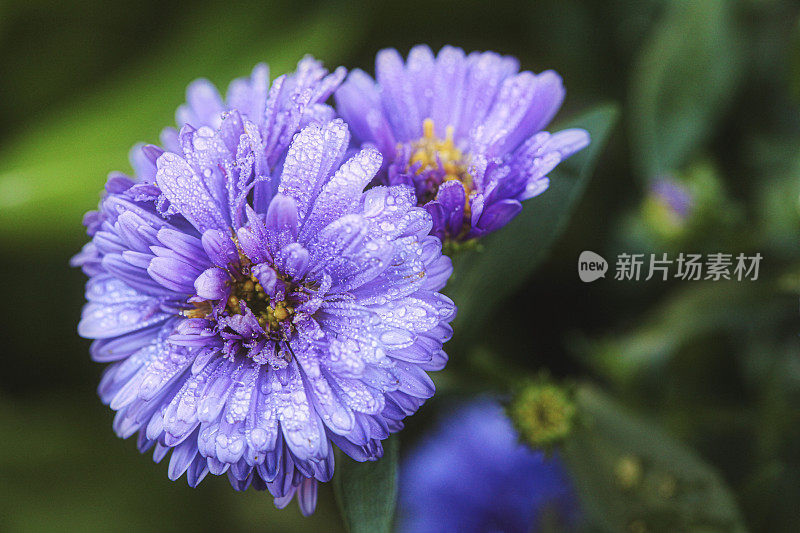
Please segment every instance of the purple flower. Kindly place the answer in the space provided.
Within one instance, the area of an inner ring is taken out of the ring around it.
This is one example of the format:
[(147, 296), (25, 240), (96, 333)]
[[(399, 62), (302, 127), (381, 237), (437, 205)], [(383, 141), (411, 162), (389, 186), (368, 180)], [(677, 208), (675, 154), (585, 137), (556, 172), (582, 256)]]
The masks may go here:
[(409, 456), (401, 465), (400, 490), (401, 532), (436, 533), (448, 531), (470, 532), (522, 532), (536, 531), (546, 515), (548, 523), (556, 523), (565, 528), (575, 524), (578, 518), (577, 499), (560, 462), (556, 457), (547, 458), (542, 452), (536, 452), (519, 442), (517, 434), (498, 403), (485, 398), (460, 407), (439, 425)]
[(547, 175), (559, 162), (589, 144), (588, 133), (578, 128), (551, 134), (540, 130), (548, 124), (562, 103), (564, 91), (560, 77), (551, 70), (537, 75), (527, 71), (519, 72), (518, 60), (491, 52), (464, 54), (462, 49), (446, 46), (435, 57), (428, 46), (415, 46), (410, 52), (406, 63), (395, 49), (383, 49), (376, 57), (376, 82), (361, 70), (353, 70), (335, 94), (338, 112), (348, 123), (358, 141), (377, 147), (385, 157), (380, 179), (387, 184), (408, 184), (415, 187), (418, 203), (430, 211), (434, 221), (433, 234), (441, 238), (462, 241), (480, 237), (505, 225), (522, 209), (520, 202), (541, 193), (549, 186)]
[(87, 220), (93, 240), (74, 260), (90, 277), (79, 333), (92, 340), (91, 353), (93, 360), (109, 363), (97, 392), (116, 413), (114, 429), (123, 439), (138, 433), (139, 450), (153, 449), (156, 462), (172, 451), (168, 473), (173, 481), (184, 474), (194, 487), (209, 473), (227, 474), (235, 489), (268, 489), (281, 508), (296, 494), (303, 514), (314, 512), (317, 482), (330, 480), (334, 467), (333, 444), (360, 462), (382, 456), (381, 440), (402, 428), (403, 420), (435, 392), (427, 371), (442, 369), (448, 359), (441, 346), (450, 337), (455, 305), (440, 292), (451, 272), (450, 260), (441, 254), (441, 241), (429, 235), (431, 220), (407, 187), (378, 187), (362, 192), (381, 166), (381, 154), (366, 148), (342, 163), (350, 138), (347, 126), (316, 107), (333, 88), (330, 79), (303, 70), (275, 81), (268, 92), (262, 91), (266, 76), (259, 66), (250, 81), (235, 81), (224, 105), (204, 83), (190, 87), (188, 103), (177, 115), (188, 122), (164, 150), (146, 146), (143, 151), (155, 170), (138, 173), (140, 181), (112, 175), (98, 212)]

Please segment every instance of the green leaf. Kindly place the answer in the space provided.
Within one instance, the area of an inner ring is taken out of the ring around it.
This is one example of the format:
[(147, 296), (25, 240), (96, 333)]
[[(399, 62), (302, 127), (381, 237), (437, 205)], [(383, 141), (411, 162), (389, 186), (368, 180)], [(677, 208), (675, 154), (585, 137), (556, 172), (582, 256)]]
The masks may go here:
[(683, 0), (676, 0), (671, 2), (653, 33), (642, 48), (632, 70), (630, 121), (635, 164), (642, 177), (648, 180), (660, 174), (680, 168), (700, 145), (705, 141), (736, 88), (739, 66), (742, 62), (742, 45), (737, 41), (732, 12), (736, 4), (727, 0), (708, 0), (688, 2)]
[(702, 460), (690, 449), (655, 426), (631, 415), (599, 390), (583, 385), (576, 393), (579, 421), (571, 437), (565, 442), (562, 453), (571, 473), (589, 522), (604, 531), (665, 531), (742, 532), (745, 528), (732, 495), (716, 471)]
[(552, 245), (565, 228), (574, 207), (584, 190), (618, 115), (617, 107), (613, 105), (602, 105), (561, 126), (584, 128), (591, 134), (591, 143), (587, 148), (560, 164), (550, 175), (550, 188), (539, 197), (527, 201), (521, 214), (505, 227), (483, 239), (478, 250), (466, 251), (454, 260), (454, 274), (445, 290), (459, 307), (455, 327), (462, 339), (479, 331), (476, 326), (522, 284), (546, 256)]
[(369, 462), (357, 462), (343, 456), (338, 463), (334, 484), (335, 493), (346, 528), (351, 533), (388, 533), (392, 526), (397, 494), (397, 470), (399, 443), (398, 437), (394, 436), (384, 442), (384, 455), (380, 460)]
[[(162, 127), (173, 125), (174, 111), (183, 100), (186, 86), (194, 79), (203, 76), (211, 77), (223, 92), (232, 77), (247, 75), (255, 64), (262, 61), (269, 62), (272, 78), (290, 70), (307, 53), (315, 54), (330, 66), (358, 39), (358, 28), (344, 38), (340, 30), (347, 18), (334, 7), (324, 7), (308, 14), (300, 24), (288, 25), (282, 19), (255, 17), (234, 7), (226, 5), (218, 11), (201, 10), (200, 16), (191, 17), (186, 25), (175, 30), (173, 39), (138, 63), (125, 66), (94, 92), (47, 116), (47, 120), (31, 124), (17, 137), (7, 140), (0, 149), (0, 246), (34, 242), (71, 247), (84, 236), (80, 223), (83, 213), (96, 207), (107, 173), (113, 170), (126, 171), (130, 166), (127, 160), (128, 150), (137, 142), (156, 142)], [(209, 39), (208, 35), (225, 35), (225, 39)]]

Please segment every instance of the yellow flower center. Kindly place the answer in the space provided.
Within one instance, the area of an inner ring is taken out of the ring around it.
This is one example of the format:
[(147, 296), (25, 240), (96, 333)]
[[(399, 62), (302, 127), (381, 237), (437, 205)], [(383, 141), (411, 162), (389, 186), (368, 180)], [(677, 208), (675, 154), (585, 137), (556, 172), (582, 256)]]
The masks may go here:
[(441, 169), (444, 174), (428, 174), (425, 178), (426, 182), (422, 188), (424, 192), (424, 197), (420, 199), (420, 204), (423, 205), (434, 198), (441, 183), (454, 180), (459, 181), (463, 184), (467, 195), (465, 210), (469, 209), (468, 197), (472, 189), (472, 178), (468, 171), (468, 159), (454, 144), (454, 126), (447, 126), (444, 140), (435, 136), (434, 122), (430, 117), (423, 121), (423, 137), (411, 143), (414, 150), (409, 160), (408, 169), (420, 164), (414, 173), (419, 176), (429, 170)]
[[(228, 315), (241, 314), (240, 302), (244, 302), (256, 317), (258, 322), (265, 331), (278, 330), (281, 322), (293, 317), (295, 310), (289, 302), (271, 299), (265, 292), (259, 281), (251, 271), (252, 263), (240, 252), (240, 259), (242, 263), (242, 272), (232, 280), (230, 293), (227, 300), (225, 308)], [(183, 311), (182, 315), (188, 318), (204, 318), (212, 312), (213, 305), (209, 300), (191, 304), (195, 307)]]
[(244, 301), (256, 317), (260, 325), (265, 329), (277, 330), (282, 322), (294, 315), (294, 309), (284, 301), (272, 301), (254, 275), (250, 275), (234, 283), (231, 293), (228, 299), (226, 308), (231, 315), (240, 313), (240, 301)]

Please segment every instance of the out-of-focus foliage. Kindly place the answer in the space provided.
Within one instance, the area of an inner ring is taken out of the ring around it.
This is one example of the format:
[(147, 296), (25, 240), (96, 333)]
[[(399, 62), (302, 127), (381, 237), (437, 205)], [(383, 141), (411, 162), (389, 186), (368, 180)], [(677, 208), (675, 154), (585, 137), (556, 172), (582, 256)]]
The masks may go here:
[(193, 490), (182, 480), (173, 484), (165, 479), (165, 464), (154, 464), (150, 456), (137, 454), (134, 441), (121, 441), (109, 431), (112, 416), (91, 395), (91, 386), (84, 391), (70, 394), (51, 392), (23, 401), (4, 395), (0, 400), (0, 422), (4, 437), (0, 443), (0, 530), (5, 532), (28, 531), (101, 531), (117, 530), (136, 531), (175, 530), (198, 531), (250, 531), (254, 524), (269, 524), (268, 530), (283, 531), (301, 526), (320, 531), (341, 531), (331, 488), (321, 486), (320, 505), (316, 514), (304, 519), (295, 505), (281, 513), (274, 511), (270, 498), (255, 492), (235, 493), (225, 477), (208, 480)]
[[(270, 62), (273, 77), (290, 69), (304, 53), (313, 53), (328, 64), (372, 69), (375, 51), (389, 45), (406, 52), (414, 43), (449, 44), (513, 54), (530, 70), (556, 69), (564, 78), (568, 97), (557, 121), (588, 127), (597, 143), (552, 174), (551, 190), (527, 202), (519, 219), (484, 244), (484, 254), (465, 255), (451, 290), (462, 307), (447, 369), (436, 377), (439, 391), (399, 436), (405, 450), (426, 430), (434, 412), (449, 395), (488, 387), (503, 393), (508, 384), (547, 371), (554, 380), (577, 383), (579, 414), (597, 422), (579, 427), (564, 453), (587, 449), (580, 462), (571, 462), (590, 517), (604, 516), (590, 525), (612, 531), (633, 518), (631, 509), (653, 509), (659, 520), (644, 519), (649, 532), (686, 524), (699, 516), (709, 530), (800, 531), (800, 374), (798, 312), (800, 288), (800, 6), (790, 0), (544, 0), (533, 2), (384, 3), (298, 1), (172, 4), (152, 0), (67, 3), (10, 0), (0, 4), (0, 270), (3, 281), (3, 369), (0, 373), (0, 531), (141, 529), (263, 531), (343, 529), (330, 484), (323, 487), (316, 515), (304, 520), (295, 505), (278, 512), (264, 493), (235, 493), (224, 478), (209, 478), (197, 490), (167, 479), (165, 469), (112, 435), (110, 414), (93, 395), (101, 369), (88, 360), (87, 343), (76, 337), (84, 279), (65, 265), (84, 240), (80, 216), (95, 205), (107, 171), (128, 169), (126, 154), (135, 141), (155, 142), (162, 126), (170, 125), (187, 83), (203, 75), (223, 87), (259, 61)], [(758, 281), (614, 281), (614, 259), (619, 253), (665, 253), (760, 253), (763, 257)], [(652, 200), (651, 183), (667, 175), (686, 186), (695, 203), (681, 232)], [(675, 500), (607, 486), (620, 476), (649, 486), (648, 463), (675, 477)], [(576, 273), (577, 256), (590, 249), (610, 260), (606, 278), (584, 285)], [(612, 478), (598, 479), (606, 453), (623, 454)], [(339, 461), (338, 484), (362, 466), (388, 468), (394, 464), (354, 465)], [(619, 102), (619, 127), (611, 129), (614, 112), (604, 102)], [(718, 502), (701, 509), (680, 494)], [(369, 506), (346, 497), (345, 507)], [(684, 493), (679, 479), (696, 488)]]
[[(26, 124), (21, 134), (3, 143), (0, 154), (0, 239), (11, 241), (34, 238), (41, 242), (51, 243), (73, 233), (73, 224), (58, 223), (67, 220), (77, 222), (96, 201), (85, 192), (102, 187), (103, 176), (111, 170), (127, 168), (126, 154), (135, 142), (157, 142), (160, 128), (173, 124), (172, 113), (182, 101), (187, 80), (209, 76), (223, 90), (230, 79), (246, 74), (258, 62), (268, 60), (274, 77), (291, 69), (304, 54), (315, 54), (332, 64), (339, 58), (358, 35), (358, 28), (343, 34), (337, 31), (345, 19), (337, 10), (321, 7), (310, 11), (302, 24), (287, 25), (277, 17), (248, 17), (245, 9), (219, 4), (200, 19), (193, 13), (155, 49), (104, 80), (100, 88), (90, 87), (71, 105)], [(224, 40), (212, 39), (208, 35), (226, 35)]]
[(689, 449), (646, 422), (630, 415), (602, 393), (589, 387), (583, 387), (576, 393), (576, 402), (582, 418), (563, 450), (565, 460), (570, 464), (576, 486), (581, 491), (588, 522), (606, 531), (710, 531), (743, 532), (745, 528), (732, 496), (716, 472), (701, 460)]
[(635, 156), (634, 160), (641, 175), (647, 179), (678, 168), (687, 162), (687, 157), (698, 151), (704, 141), (713, 131), (716, 121), (734, 95), (735, 84), (740, 74), (739, 65), (742, 60), (742, 38), (736, 31), (734, 16), (735, 3), (724, 0), (683, 1), (665, 2), (664, 12), (637, 53), (632, 71), (630, 95), (631, 101), (629, 118), (632, 131), (631, 139)]

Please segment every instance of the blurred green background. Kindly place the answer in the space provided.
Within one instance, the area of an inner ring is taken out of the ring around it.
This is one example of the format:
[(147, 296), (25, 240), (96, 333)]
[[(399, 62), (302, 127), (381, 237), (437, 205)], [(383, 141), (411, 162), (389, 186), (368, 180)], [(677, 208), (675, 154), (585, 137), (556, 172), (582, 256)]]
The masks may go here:
[[(324, 487), (316, 515), (304, 520), (294, 504), (279, 513), (265, 493), (235, 493), (224, 478), (208, 478), (197, 490), (167, 479), (166, 468), (135, 452), (135, 442), (117, 440), (111, 429), (112, 414), (93, 394), (102, 367), (88, 360), (88, 343), (75, 334), (83, 297), (83, 275), (66, 264), (85, 241), (81, 215), (95, 206), (108, 171), (129, 169), (126, 152), (137, 141), (156, 142), (160, 128), (170, 124), (190, 80), (207, 77), (222, 88), (260, 61), (269, 62), (274, 76), (289, 70), (308, 52), (332, 67), (341, 64), (371, 71), (375, 52), (390, 45), (406, 53), (413, 44), (458, 45), (469, 51), (490, 49), (517, 56), (526, 70), (556, 69), (564, 78), (568, 97), (556, 122), (573, 118), (601, 103), (618, 102), (622, 113), (572, 218), (548, 259), (482, 322), (480, 347), (462, 331), (451, 342), (451, 366), (438, 377), (440, 393), (413, 418), (402, 435), (403, 447), (410, 446), (451, 395), (463, 394), (465, 381), (487, 387), (486, 370), (505, 365), (534, 374), (545, 368), (556, 378), (595, 385), (690, 449), (731, 493), (741, 522), (752, 531), (800, 531), (800, 369), (798, 342), (800, 150), (800, 6), (787, 0), (694, 1), (630, 0), (499, 2), (269, 2), (171, 4), (146, 0), (64, 2), (3, 0), (0, 4), (0, 272), (3, 294), (0, 405), (0, 531), (213, 530), (334, 531), (341, 527), (330, 488)], [(616, 281), (611, 277), (586, 285), (576, 277), (577, 255), (588, 248), (612, 262), (618, 253), (762, 253), (760, 278), (754, 282)], [(652, 181), (666, 176), (690, 192), (694, 205), (688, 215), (675, 221), (651, 191)], [(526, 211), (548, 202), (548, 193), (527, 203)]]

